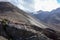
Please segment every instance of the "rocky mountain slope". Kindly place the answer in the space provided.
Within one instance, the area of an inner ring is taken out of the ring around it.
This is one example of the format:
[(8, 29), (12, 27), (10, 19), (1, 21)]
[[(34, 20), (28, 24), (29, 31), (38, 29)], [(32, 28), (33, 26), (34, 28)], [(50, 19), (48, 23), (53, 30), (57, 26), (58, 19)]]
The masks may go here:
[(2, 21), (0, 21), (0, 40), (53, 40), (51, 39), (55, 40), (59, 40), (60, 36), (60, 35), (59, 31), (58, 33), (55, 31), (51, 29), (47, 28), (43, 29), (38, 27), (39, 26), (33, 25), (22, 24), (11, 22), (10, 21), (6, 19), (2, 19)]
[[(51, 29), (47, 28), (48, 27), (44, 25), (31, 15), (30, 15), (27, 13), (19, 9), (10, 3), (8, 2), (0, 2), (0, 40), (53, 40), (51, 39), (55, 40), (59, 40), (60, 36), (60, 35), (57, 34), (60, 34), (58, 31), (58, 33), (55, 31)], [(51, 35), (51, 36), (50, 37), (50, 35)]]

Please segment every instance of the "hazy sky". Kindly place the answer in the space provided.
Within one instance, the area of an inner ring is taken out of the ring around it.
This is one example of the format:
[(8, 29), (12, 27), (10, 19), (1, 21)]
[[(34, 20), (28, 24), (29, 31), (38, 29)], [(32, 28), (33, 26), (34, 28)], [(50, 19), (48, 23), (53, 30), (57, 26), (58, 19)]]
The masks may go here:
[(60, 2), (57, 0), (35, 0), (35, 11), (42, 10), (46, 11), (50, 11), (59, 7), (60, 7), (60, 3), (59, 5)]
[(60, 7), (60, 0), (9, 0), (10, 2), (17, 6), (21, 9), (28, 11), (32, 11), (30, 12), (35, 11), (41, 10), (46, 11), (50, 11), (59, 7)]

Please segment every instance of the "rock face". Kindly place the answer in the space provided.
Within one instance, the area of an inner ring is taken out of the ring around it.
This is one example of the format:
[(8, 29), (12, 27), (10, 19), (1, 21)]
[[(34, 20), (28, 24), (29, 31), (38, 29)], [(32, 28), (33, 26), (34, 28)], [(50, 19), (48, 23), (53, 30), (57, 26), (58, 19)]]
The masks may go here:
[(60, 40), (60, 39), (57, 38), (60, 38), (59, 35), (60, 37), (59, 33), (58, 35), (57, 32), (51, 29), (47, 28), (45, 30), (44, 28), (43, 34), (44, 34), (48, 37), (55, 40)]
[[(28, 38), (35, 35), (35, 34), (29, 31), (26, 30), (23, 30), (23, 29), (18, 29), (14, 27), (9, 27), (8, 25), (5, 25), (5, 28), (3, 29), (3, 28), (1, 28), (3, 30), (1, 33), (1, 36), (3, 36), (9, 39), (11, 38), (12, 40), (26, 40)], [(5, 31), (3, 32), (3, 31)]]
[[(33, 27), (33, 25), (20, 24), (16, 24), (12, 23), (13, 24), (9, 23), (6, 24), (5, 21), (1, 21), (0, 28), (0, 36), (2, 36), (9, 40), (51, 40), (49, 38), (42, 34), (41, 33), (42, 29), (40, 28), (40, 31), (37, 30), (33, 28)], [(38, 28), (39, 29), (37, 26), (35, 26), (34, 27)]]
[[(60, 38), (60, 35), (59, 37), (60, 34), (58, 36), (56, 32), (56, 31), (53, 30), (48, 28), (44, 29), (38, 28), (37, 26), (33, 25), (20, 24), (14, 23), (10, 23), (6, 21), (5, 22), (4, 20), (0, 22), (0, 40), (52, 40), (50, 39), (56, 40), (60, 40), (59, 38)], [(6, 22), (7, 22), (7, 23), (6, 24)], [(36, 27), (36, 28), (35, 29), (35, 27)]]

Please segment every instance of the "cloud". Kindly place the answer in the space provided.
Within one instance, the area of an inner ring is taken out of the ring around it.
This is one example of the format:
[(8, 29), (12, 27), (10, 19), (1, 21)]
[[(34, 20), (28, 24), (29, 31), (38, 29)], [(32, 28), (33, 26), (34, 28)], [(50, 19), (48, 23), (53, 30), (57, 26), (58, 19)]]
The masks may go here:
[(23, 6), (23, 1), (21, 0), (8, 0), (8, 1), (19, 8), (23, 10), (25, 10)]
[(23, 0), (22, 2), (24, 3), (22, 4), (25, 9), (28, 10), (33, 11), (34, 10), (33, 6), (34, 2), (34, 0)]
[(23, 0), (24, 3), (33, 4), (33, 0)]
[(30, 11), (30, 12), (34, 10), (33, 6), (34, 2), (34, 0), (9, 0), (11, 3), (15, 5), (21, 9), (26, 11)]
[(57, 0), (9, 0), (9, 1), (18, 7), (23, 10), (29, 11), (33, 12), (31, 11), (37, 11), (41, 10), (46, 11), (50, 11), (59, 7), (60, 7), (60, 5)]
[(35, 0), (35, 11), (41, 10), (46, 11), (50, 11), (59, 7), (60, 7), (60, 6), (57, 2), (57, 0)]

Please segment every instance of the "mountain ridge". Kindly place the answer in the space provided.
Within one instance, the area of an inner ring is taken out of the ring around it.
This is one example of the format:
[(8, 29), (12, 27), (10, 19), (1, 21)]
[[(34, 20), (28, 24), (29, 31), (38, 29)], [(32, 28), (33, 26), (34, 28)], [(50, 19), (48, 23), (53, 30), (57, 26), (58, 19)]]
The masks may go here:
[[(50, 11), (52, 12), (42, 11), (37, 11), (35, 15), (34, 13), (33, 16), (34, 16), (44, 23), (47, 23), (45, 24), (56, 30), (60, 31), (59, 28), (60, 30), (60, 8), (57, 8), (57, 9)], [(54, 26), (54, 27), (53, 28), (53, 26)]]

